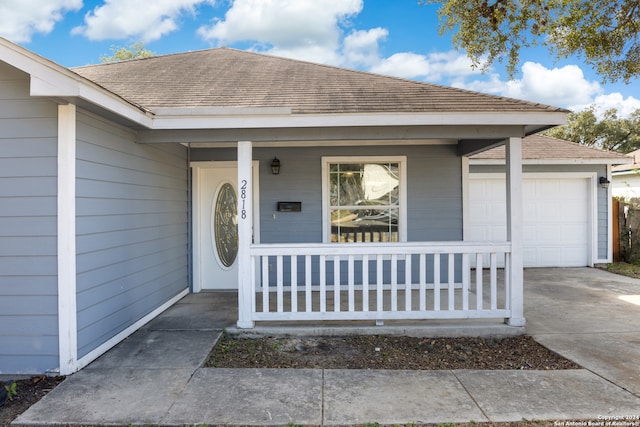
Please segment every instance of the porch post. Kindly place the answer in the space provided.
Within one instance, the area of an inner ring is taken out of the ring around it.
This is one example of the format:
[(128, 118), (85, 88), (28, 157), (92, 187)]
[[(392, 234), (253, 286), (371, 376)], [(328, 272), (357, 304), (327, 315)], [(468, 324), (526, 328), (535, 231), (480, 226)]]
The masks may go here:
[(239, 141), (237, 151), (238, 175), (238, 253), (237, 257), (238, 273), (238, 315), (237, 328), (254, 328), (252, 317), (252, 301), (255, 297), (252, 284), (250, 247), (252, 243), (252, 214), (253, 210), (252, 203), (253, 198), (252, 193), (252, 141)]
[(507, 240), (511, 242), (511, 252), (508, 282), (510, 287), (509, 298), (509, 305), (511, 312), (511, 317), (505, 320), (509, 326), (525, 326), (523, 288), (523, 208), (522, 185), (522, 137), (510, 137), (506, 142), (506, 170)]
[(59, 369), (61, 375), (68, 375), (78, 370), (77, 340), (78, 342), (77, 307), (76, 260), (76, 106), (72, 104), (58, 105), (58, 193), (57, 208), (58, 216), (57, 220), (58, 228), (57, 254), (58, 270), (58, 311)]

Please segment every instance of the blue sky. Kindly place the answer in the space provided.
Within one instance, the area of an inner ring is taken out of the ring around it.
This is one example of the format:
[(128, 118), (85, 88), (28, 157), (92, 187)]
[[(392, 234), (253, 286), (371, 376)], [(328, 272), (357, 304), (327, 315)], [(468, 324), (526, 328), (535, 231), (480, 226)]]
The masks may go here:
[(128, 46), (140, 40), (157, 55), (224, 46), (373, 72), (555, 105), (579, 111), (593, 105), (600, 109), (616, 108), (623, 116), (640, 107), (640, 79), (628, 83), (602, 84), (599, 77), (577, 57), (556, 62), (543, 47), (522, 51), (519, 71), (512, 81), (508, 79), (503, 64), (496, 64), (485, 73), (472, 69), (465, 53), (452, 50), (450, 34), (438, 35), (437, 5), (419, 5), (417, 0), (71, 0), (3, 0), (0, 4), (0, 35), (62, 65), (69, 67), (98, 63), (101, 56), (110, 55), (113, 47)]

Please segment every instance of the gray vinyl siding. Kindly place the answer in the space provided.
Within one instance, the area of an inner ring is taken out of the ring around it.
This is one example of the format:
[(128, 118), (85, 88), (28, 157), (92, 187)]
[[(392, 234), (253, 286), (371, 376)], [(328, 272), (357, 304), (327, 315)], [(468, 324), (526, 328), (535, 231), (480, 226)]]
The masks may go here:
[[(322, 243), (322, 156), (407, 156), (407, 224), (409, 241), (462, 241), (462, 205), (461, 160), (456, 154), (456, 145), (441, 145), (391, 146), (328, 147), (253, 148), (253, 158), (260, 161), (260, 226), (262, 243)], [(218, 149), (193, 149), (191, 156), (192, 161), (223, 160), (236, 160), (236, 150), (232, 148)], [(286, 213), (277, 211), (277, 201), (302, 201), (302, 212)], [(271, 175), (270, 163), (275, 155), (282, 162), (280, 175)]]
[(186, 148), (178, 144), (146, 145), (135, 143), (135, 133), (85, 113), (80, 113), (78, 117), (77, 172), (76, 190), (77, 212), (77, 299), (78, 321), (78, 357), (82, 357), (169, 300), (188, 287), (188, 190)]
[(29, 76), (0, 62), (0, 343), (0, 374), (37, 374), (58, 369), (57, 266), (57, 108), (53, 102), (29, 98)]
[[(608, 253), (608, 219), (609, 201), (607, 195), (607, 190), (603, 189), (598, 186), (597, 191), (597, 256), (601, 259), (607, 259)], [(606, 165), (523, 165), (523, 172), (528, 173), (551, 173), (584, 172), (596, 172), (598, 177), (605, 176), (607, 172)], [(470, 173), (504, 173), (504, 167), (496, 166), (472, 165), (470, 168)]]

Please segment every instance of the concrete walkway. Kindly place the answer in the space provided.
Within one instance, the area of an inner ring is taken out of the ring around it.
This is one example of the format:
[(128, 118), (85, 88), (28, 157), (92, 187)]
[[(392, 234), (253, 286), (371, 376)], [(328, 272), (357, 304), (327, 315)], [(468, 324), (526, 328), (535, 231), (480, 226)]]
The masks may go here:
[(234, 293), (190, 295), (82, 371), (73, 375), (17, 419), (13, 425), (81, 424), (85, 425), (144, 424), (182, 425), (186, 424), (277, 425), (295, 424), (338, 425), (377, 422), (381, 424), (458, 422), (473, 421), (561, 420), (626, 421), (615, 417), (640, 417), (640, 280), (634, 280), (592, 269), (533, 269), (525, 271), (527, 333), (543, 344), (582, 365), (586, 369), (559, 371), (386, 371), (364, 370), (226, 369), (200, 368), (222, 328), (234, 324), (236, 298)]

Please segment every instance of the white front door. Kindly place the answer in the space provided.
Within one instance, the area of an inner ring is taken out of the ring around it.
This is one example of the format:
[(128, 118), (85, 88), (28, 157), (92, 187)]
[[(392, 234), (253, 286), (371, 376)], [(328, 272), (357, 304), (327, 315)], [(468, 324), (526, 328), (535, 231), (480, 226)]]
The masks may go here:
[[(197, 162), (192, 165), (193, 169), (194, 207), (194, 293), (203, 290), (229, 290), (238, 288), (238, 269), (236, 260), (238, 247), (237, 212), (237, 162)], [(254, 166), (254, 172), (257, 177), (257, 172)]]

